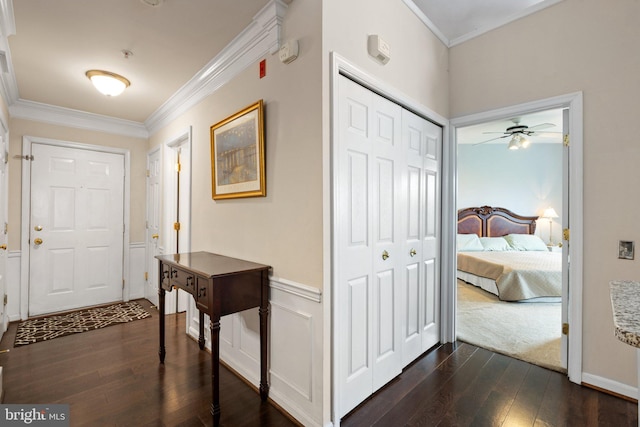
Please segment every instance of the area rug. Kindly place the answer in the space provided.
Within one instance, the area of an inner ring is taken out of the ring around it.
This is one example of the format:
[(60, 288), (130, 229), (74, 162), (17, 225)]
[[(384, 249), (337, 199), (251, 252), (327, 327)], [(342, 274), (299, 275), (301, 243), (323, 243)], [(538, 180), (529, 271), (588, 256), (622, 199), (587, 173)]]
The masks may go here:
[(497, 297), (481, 289), (458, 280), (457, 323), (457, 334), (459, 340), (553, 370), (564, 372), (561, 361), (561, 303), (541, 303), (511, 302), (500, 301)]
[(109, 326), (147, 318), (151, 316), (138, 302), (132, 301), (78, 311), (60, 315), (56, 315), (23, 321), (18, 325), (14, 343), (14, 347), (22, 346), (38, 342), (51, 340), (60, 337), (103, 328)]

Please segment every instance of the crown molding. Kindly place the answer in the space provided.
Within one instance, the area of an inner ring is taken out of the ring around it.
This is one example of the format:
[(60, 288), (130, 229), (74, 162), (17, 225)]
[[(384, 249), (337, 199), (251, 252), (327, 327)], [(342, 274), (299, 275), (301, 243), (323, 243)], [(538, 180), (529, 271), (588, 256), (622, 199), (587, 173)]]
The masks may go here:
[[(7, 40), (8, 36), (15, 33), (12, 0), (0, 0), (0, 93), (9, 109), (10, 116), (23, 119), (82, 129), (92, 130), (140, 138), (147, 138), (177, 118), (232, 79), (244, 69), (269, 53), (276, 53), (280, 45), (282, 24), (288, 5), (292, 0), (272, 0), (255, 15), (251, 23), (202, 69), (170, 98), (143, 123), (136, 122), (20, 99)], [(5, 62), (7, 67), (3, 69)]]
[(143, 123), (137, 122), (61, 107), (25, 100), (20, 99), (9, 106), (10, 117), (76, 128), (109, 133), (138, 138), (149, 138), (149, 133)]
[(259, 12), (254, 16), (252, 23), (230, 42), (227, 46), (144, 122), (151, 135), (184, 113), (232, 79), (244, 69), (269, 53), (273, 54), (279, 49), (282, 23), (288, 6), (283, 0), (272, 0)]

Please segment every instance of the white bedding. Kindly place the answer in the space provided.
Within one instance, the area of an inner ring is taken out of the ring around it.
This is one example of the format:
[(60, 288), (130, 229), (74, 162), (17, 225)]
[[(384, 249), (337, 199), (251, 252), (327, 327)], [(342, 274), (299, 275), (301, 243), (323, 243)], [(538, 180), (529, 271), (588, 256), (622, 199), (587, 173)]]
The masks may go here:
[(562, 286), (562, 262), (561, 253), (542, 251), (480, 251), (476, 252), (458, 252), (458, 277), (467, 282), (471, 283), (497, 295), (500, 299), (506, 301), (539, 300), (543, 298), (547, 301), (560, 301)]

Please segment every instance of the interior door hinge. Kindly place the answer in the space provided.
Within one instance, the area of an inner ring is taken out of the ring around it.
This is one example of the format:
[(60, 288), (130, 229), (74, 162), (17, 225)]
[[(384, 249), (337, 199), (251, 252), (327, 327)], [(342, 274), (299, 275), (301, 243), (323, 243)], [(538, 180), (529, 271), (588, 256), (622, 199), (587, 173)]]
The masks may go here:
[(148, 281), (148, 272), (146, 272), (145, 271), (144, 276), (145, 281)]
[(148, 168), (146, 171), (146, 177), (150, 177), (150, 171)]
[(563, 228), (563, 239), (568, 242), (570, 239), (570, 230), (569, 228), (565, 228), (564, 230)]
[(175, 222), (174, 225), (174, 230), (179, 231), (180, 229), (180, 224), (179, 222)]
[(125, 279), (122, 279), (122, 287), (124, 290), (125, 286)]
[(569, 134), (565, 134), (563, 138), (563, 143), (565, 147), (569, 147), (570, 143), (570, 138)]
[(569, 324), (567, 323), (563, 323), (562, 326), (562, 334), (568, 336), (569, 332)]
[(5, 306), (8, 304), (8, 295), (6, 294), (4, 294), (3, 302)]
[(14, 155), (13, 158), (16, 159), (21, 159), (29, 161), (33, 161), (34, 160), (34, 156), (32, 155)]
[(177, 163), (176, 164), (176, 172), (178, 172), (178, 174), (181, 170), (181, 163), (179, 162)]

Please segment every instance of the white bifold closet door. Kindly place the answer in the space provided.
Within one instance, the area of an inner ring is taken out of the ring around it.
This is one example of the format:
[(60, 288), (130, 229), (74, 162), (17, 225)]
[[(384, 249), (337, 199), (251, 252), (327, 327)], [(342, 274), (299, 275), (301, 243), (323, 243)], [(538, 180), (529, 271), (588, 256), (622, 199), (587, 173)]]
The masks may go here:
[(336, 204), (334, 214), (335, 235), (336, 299), (335, 330), (337, 335), (340, 417), (345, 414), (400, 373), (405, 366), (430, 347), (439, 342), (439, 287), (438, 283), (440, 184), (439, 171), (442, 129), (345, 77), (339, 76), (338, 139), (336, 143), (334, 198)]

